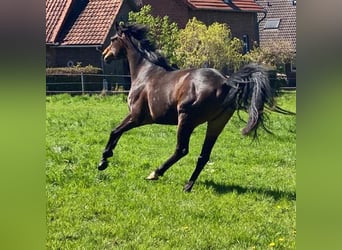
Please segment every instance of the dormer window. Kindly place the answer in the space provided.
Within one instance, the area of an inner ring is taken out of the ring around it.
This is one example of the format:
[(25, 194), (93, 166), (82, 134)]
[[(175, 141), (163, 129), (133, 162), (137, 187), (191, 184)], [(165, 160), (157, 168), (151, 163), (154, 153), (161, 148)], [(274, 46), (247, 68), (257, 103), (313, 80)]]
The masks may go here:
[(268, 18), (266, 21), (264, 28), (265, 29), (278, 29), (279, 27), (280, 22), (280, 18)]

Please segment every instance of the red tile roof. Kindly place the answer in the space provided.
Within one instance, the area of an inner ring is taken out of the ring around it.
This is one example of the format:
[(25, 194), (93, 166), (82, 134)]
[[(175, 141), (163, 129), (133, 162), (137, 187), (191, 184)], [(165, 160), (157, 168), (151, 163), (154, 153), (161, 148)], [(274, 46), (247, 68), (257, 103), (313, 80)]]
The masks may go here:
[(57, 36), (65, 20), (65, 17), (69, 11), (71, 5), (73, 0), (46, 0), (46, 43), (52, 43), (56, 42)]
[(54, 43), (58, 42), (62, 45), (99, 45), (103, 44), (123, 3), (123, 0), (90, 0), (86, 1), (74, 0), (46, 0), (46, 43)]
[(77, 45), (103, 44), (106, 38), (120, 8), (123, 2), (119, 0), (89, 0), (89, 2), (85, 8), (80, 14), (71, 28), (65, 36), (63, 40), (62, 45), (79, 44)]
[(217, 0), (186, 0), (187, 4), (192, 8), (194, 9), (213, 10), (234, 11), (256, 12), (262, 12), (265, 10), (253, 0), (231, 0), (230, 3), (225, 3), (229, 1)]

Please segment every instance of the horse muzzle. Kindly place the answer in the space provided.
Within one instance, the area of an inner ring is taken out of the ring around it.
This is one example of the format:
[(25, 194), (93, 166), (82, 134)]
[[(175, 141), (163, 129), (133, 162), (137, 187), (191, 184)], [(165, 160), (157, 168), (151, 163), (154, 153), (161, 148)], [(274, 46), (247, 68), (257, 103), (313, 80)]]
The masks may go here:
[(104, 62), (108, 63), (112, 63), (111, 62), (114, 58), (114, 56), (110, 49), (108, 47), (103, 51), (102, 55)]
[(103, 56), (103, 59), (105, 63), (110, 64), (114, 58), (114, 55), (111, 53), (107, 53), (107, 54)]

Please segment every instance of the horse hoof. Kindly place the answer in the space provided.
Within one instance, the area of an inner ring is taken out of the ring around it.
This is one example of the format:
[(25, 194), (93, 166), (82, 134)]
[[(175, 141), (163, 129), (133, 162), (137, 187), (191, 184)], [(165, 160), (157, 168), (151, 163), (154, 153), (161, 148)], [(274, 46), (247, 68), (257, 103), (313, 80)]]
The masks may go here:
[(154, 171), (145, 179), (148, 180), (158, 180), (158, 173), (157, 175), (156, 171)]
[(194, 183), (191, 181), (189, 182), (185, 185), (183, 190), (186, 192), (191, 192), (192, 188)]
[(103, 170), (107, 168), (108, 166), (108, 161), (106, 161), (102, 160), (99, 164), (98, 166), (98, 170), (102, 171)]

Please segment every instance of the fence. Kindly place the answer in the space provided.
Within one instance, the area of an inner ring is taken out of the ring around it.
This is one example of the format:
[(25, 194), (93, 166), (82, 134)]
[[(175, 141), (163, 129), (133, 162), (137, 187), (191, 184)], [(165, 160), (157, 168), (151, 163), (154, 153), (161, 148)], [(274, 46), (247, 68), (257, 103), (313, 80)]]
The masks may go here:
[(129, 75), (116, 75), (94, 74), (85, 74), (82, 73), (78, 74), (72, 74), (46, 75), (46, 94), (56, 94), (63, 93), (78, 94), (101, 93), (105, 92), (106, 93), (128, 93), (131, 84), (131, 80)]
[[(63, 93), (76, 94), (74, 95), (81, 94), (104, 93), (109, 94), (124, 93), (128, 93), (131, 83), (131, 79), (129, 75), (116, 75), (94, 74), (85, 74), (81, 73), (79, 74), (74, 74), (70, 75), (65, 74), (55, 75), (50, 75), (46, 76), (46, 94), (56, 94)], [(287, 81), (286, 77), (282, 76), (283, 77), (270, 77), (271, 84), (279, 86), (284, 90), (295, 90), (297, 87), (291, 87), (287, 86)]]

